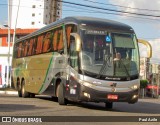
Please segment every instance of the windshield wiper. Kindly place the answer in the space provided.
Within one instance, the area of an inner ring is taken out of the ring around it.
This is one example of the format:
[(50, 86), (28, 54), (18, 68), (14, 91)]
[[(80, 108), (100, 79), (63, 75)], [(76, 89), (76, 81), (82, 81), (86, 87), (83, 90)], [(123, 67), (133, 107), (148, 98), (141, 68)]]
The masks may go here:
[(108, 67), (110, 67), (109, 62), (111, 56), (109, 55), (104, 59), (103, 64), (101, 68), (99, 73), (96, 78), (101, 78), (99, 77), (103, 74), (102, 73), (106, 72)]
[(128, 77), (127, 79), (130, 80), (130, 75), (126, 67), (126, 66), (121, 59), (119, 60), (118, 60), (121, 66), (121, 63), (124, 67), (126, 73)]

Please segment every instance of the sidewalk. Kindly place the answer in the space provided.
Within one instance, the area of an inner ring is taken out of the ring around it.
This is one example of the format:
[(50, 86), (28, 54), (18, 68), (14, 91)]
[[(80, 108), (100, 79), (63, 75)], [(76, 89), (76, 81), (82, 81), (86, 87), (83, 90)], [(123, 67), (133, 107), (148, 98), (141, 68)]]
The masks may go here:
[(0, 88), (0, 94), (5, 94), (14, 95), (18, 95), (18, 92), (15, 90), (11, 88)]

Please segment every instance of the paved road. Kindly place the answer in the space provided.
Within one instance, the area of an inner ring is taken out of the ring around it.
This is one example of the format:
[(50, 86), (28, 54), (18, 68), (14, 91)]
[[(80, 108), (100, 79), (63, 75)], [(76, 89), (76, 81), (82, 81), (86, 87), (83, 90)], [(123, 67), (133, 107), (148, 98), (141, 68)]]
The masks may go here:
[[(115, 103), (113, 109), (111, 110), (106, 110), (103, 103), (73, 103), (66, 106), (60, 106), (56, 101), (49, 97), (45, 96), (36, 96), (36, 98), (20, 98), (15, 95), (11, 95), (1, 94), (0, 97), (0, 116), (52, 116), (53, 119), (53, 116), (122, 116), (126, 117), (129, 119), (131, 118), (127, 116), (139, 116), (137, 117), (148, 116), (159, 116), (159, 120), (160, 118), (160, 99), (140, 99), (138, 103), (134, 104), (122, 103)], [(139, 125), (144, 124), (146, 125), (150, 123), (145, 122), (141, 123), (143, 122), (136, 123), (133, 122), (128, 125), (137, 124)], [(120, 121), (119, 125), (124, 124), (126, 123), (121, 122)], [(94, 124), (98, 124), (89, 122), (86, 124)], [(118, 124), (112, 122), (108, 124)], [(160, 122), (155, 122), (156, 125), (160, 123)], [(83, 122), (79, 123), (76, 124), (82, 124)], [(68, 124), (70, 123), (64, 123), (66, 124), (64, 125)], [(103, 124), (107, 124), (105, 123), (100, 123)], [(45, 124), (50, 124), (48, 123), (47, 123)], [(56, 124), (61, 124), (59, 123), (58, 123)]]

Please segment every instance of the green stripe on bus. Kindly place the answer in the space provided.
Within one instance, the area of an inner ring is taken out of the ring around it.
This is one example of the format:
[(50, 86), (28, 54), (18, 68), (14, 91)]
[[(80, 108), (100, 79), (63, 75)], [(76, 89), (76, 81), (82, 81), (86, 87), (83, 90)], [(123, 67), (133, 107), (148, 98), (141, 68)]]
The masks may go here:
[(41, 87), (38, 93), (40, 93), (40, 92), (43, 88), (47, 77), (48, 75), (49, 70), (52, 63), (54, 52), (52, 54), (52, 58), (50, 60), (49, 66), (47, 70), (45, 78)]

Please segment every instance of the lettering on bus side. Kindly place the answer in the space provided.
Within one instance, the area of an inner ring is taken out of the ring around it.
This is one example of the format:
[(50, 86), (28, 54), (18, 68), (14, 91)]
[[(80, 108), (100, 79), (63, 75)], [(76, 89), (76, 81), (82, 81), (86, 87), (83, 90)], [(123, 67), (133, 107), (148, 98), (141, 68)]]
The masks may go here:
[(63, 32), (62, 28), (58, 28), (60, 29), (57, 29), (53, 31), (54, 33), (53, 32), (52, 46), (53, 47), (52, 50), (55, 51), (63, 50), (64, 49), (63, 38)]
[(36, 48), (35, 47), (36, 37), (32, 38), (31, 38), (29, 42), (29, 45), (28, 56), (31, 56), (32, 54), (36, 54), (35, 53)]
[[(20, 42), (15, 44), (14, 51), (14, 57), (17, 58), (25, 57), (35, 55), (44, 53), (54, 51), (60, 51), (64, 49), (63, 37), (63, 31), (62, 27), (58, 27), (45, 33), (40, 34), (32, 37)], [(70, 40), (70, 33), (73, 32), (77, 32), (77, 28), (76, 25), (72, 24), (68, 24), (65, 28), (66, 33), (67, 47), (68, 48), (69, 48)]]
[(22, 56), (21, 55), (22, 50), (21, 52), (22, 48), (22, 42), (18, 43), (18, 44), (17, 48), (18, 46), (17, 56), (18, 58)]
[(51, 41), (52, 33), (51, 32), (47, 32), (44, 38), (43, 46), (43, 50), (44, 54), (45, 52), (49, 52), (51, 49)]
[(44, 34), (42, 34), (38, 36), (37, 45), (36, 50), (36, 54), (38, 54), (42, 53), (42, 48), (43, 42)]

